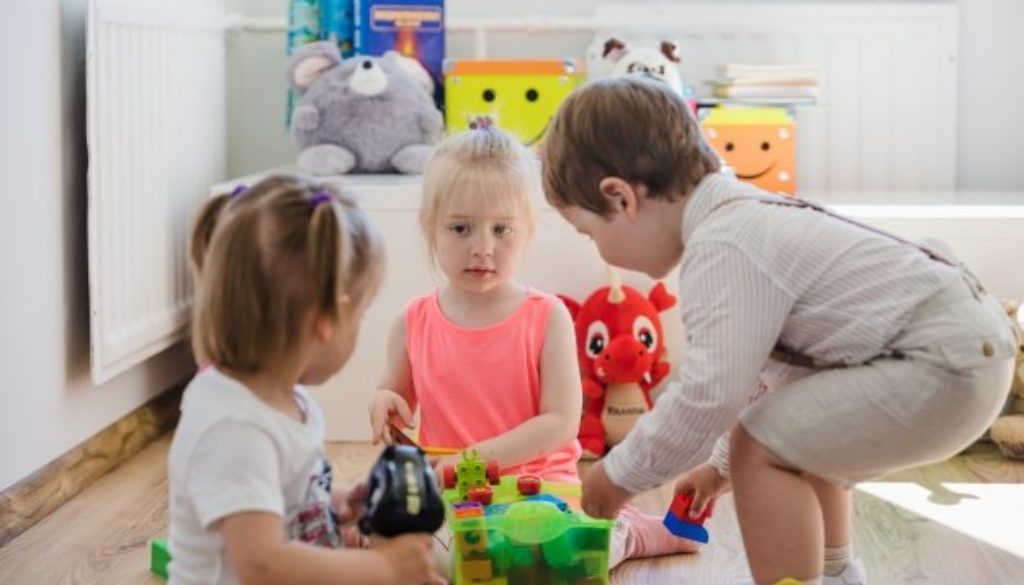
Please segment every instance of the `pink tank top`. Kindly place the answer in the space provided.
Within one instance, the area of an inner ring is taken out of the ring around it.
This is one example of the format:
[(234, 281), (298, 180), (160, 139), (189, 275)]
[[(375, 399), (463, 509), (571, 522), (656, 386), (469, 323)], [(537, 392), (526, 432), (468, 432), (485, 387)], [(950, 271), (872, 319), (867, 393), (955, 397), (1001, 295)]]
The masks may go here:
[[(464, 328), (450, 321), (442, 313), (437, 292), (413, 299), (406, 309), (406, 345), (411, 367), (414, 390), (421, 410), (420, 443), (427, 446), (461, 448), (502, 434), (540, 414), (540, 364), (547, 323), (552, 306), (560, 300), (551, 295), (529, 290), (526, 299), (513, 314), (496, 324), (481, 328)], [(502, 470), (502, 474), (534, 474), (550, 481), (579, 482), (576, 467), (582, 449), (575, 439), (569, 443), (531, 461)]]

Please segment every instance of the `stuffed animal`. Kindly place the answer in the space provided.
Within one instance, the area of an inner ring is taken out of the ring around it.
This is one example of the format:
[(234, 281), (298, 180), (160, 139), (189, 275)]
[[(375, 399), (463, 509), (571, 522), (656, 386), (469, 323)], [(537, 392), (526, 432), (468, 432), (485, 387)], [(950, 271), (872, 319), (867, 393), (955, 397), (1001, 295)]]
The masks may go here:
[(592, 293), (582, 305), (569, 297), (559, 296), (573, 315), (585, 402), (578, 438), (587, 458), (601, 457), (609, 447), (621, 442), (637, 419), (651, 408), (650, 392), (669, 374), (670, 364), (664, 360), (665, 348), (662, 326), (659, 314), (675, 304), (676, 298), (667, 291), (662, 283), (657, 283), (646, 297), (635, 289), (621, 285), (613, 272), (611, 284)]
[(633, 47), (628, 45), (620, 39), (614, 37), (607, 40), (604, 45), (603, 58), (611, 64), (610, 72), (611, 76), (646, 73), (665, 81), (678, 95), (683, 96), (684, 90), (679, 70), (679, 64), (681, 60), (677, 43), (670, 41), (662, 41), (658, 49), (646, 47)]
[[(1007, 413), (996, 420), (990, 429), (990, 437), (998, 446), (1004, 455), (1010, 458), (1024, 460), (1024, 348), (1018, 348), (1018, 352), (1016, 357), (1015, 370), (1011, 386), (1011, 404)], [(1017, 303), (1009, 301), (1006, 305), (1007, 310), (1017, 327), (1021, 330), (1021, 321), (1024, 315), (1019, 312)]]
[(415, 60), (391, 51), (380, 57), (358, 56), (342, 60), (336, 42), (324, 41), (301, 46), (290, 56), (288, 68), (289, 83), (302, 95), (292, 115), (292, 134), (299, 151), (298, 164), (305, 172), (318, 176), (342, 174), (352, 171), (421, 174), (442, 134), (443, 120), (432, 99), (433, 83), (425, 69)]

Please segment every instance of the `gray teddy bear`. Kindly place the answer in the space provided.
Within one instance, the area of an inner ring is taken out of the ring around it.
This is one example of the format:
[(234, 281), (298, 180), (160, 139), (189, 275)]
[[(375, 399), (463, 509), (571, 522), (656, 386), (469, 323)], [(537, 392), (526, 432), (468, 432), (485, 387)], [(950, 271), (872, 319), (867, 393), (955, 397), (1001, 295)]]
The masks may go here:
[(443, 132), (443, 119), (432, 98), (433, 82), (425, 69), (415, 60), (390, 51), (381, 57), (358, 56), (343, 60), (335, 43), (324, 41), (306, 45), (296, 50), (288, 61), (288, 81), (301, 95), (292, 115), (292, 134), (299, 150), (298, 164), (306, 173), (319, 176), (342, 174), (353, 171), (368, 172), (398, 172), (408, 174), (421, 174)]

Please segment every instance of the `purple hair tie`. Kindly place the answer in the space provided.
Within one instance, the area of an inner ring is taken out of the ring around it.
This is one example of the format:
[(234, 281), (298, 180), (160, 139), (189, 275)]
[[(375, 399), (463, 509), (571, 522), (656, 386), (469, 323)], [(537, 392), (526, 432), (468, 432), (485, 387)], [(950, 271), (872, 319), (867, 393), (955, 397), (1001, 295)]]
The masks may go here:
[(243, 184), (239, 184), (234, 188), (230, 194), (230, 198), (234, 199), (242, 195), (247, 191), (248, 187)]
[(311, 198), (310, 201), (311, 206), (314, 208), (323, 203), (331, 201), (333, 197), (330, 193), (322, 189), (315, 192)]

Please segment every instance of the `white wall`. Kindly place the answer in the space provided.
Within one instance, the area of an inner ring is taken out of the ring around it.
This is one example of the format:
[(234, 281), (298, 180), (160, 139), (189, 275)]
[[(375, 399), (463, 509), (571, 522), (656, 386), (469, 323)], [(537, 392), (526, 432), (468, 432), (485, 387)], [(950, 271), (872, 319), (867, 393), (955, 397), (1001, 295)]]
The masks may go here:
[[(960, 13), (960, 97), (958, 107), (958, 186), (965, 189), (1024, 189), (1024, 166), (1018, 162), (1018, 144), (1024, 133), (1024, 69), (1019, 62), (1024, 53), (1024, 38), (1017, 29), (1024, 20), (1024, 2), (1017, 0), (946, 0), (958, 5)], [(284, 38), (280, 33), (246, 33), (229, 41), (229, 63), (232, 69), (229, 85), (229, 100), (232, 105), (229, 121), (229, 174), (244, 174), (291, 162), (295, 156), (284, 128)], [(622, 0), (521, 0), (514, 2), (447, 0), (448, 14), (455, 17), (545, 14), (588, 15), (596, 4), (622, 3)], [(580, 54), (591, 38), (587, 33), (559, 37), (545, 36), (543, 42), (522, 43), (516, 36), (494, 36), (492, 56), (560, 56)], [(229, 0), (229, 9), (255, 16), (285, 16), (289, 0)], [(448, 54), (455, 56), (470, 54), (470, 39), (449, 37)], [(777, 0), (739, 0), (771, 4)], [(868, 0), (846, 0), (851, 3), (879, 3)], [(791, 0), (787, 3), (810, 3), (814, 0)], [(921, 0), (905, 0), (912, 3), (926, 3)]]
[(180, 380), (190, 369), (190, 359), (182, 348), (173, 349), (97, 388), (90, 383), (86, 243), (86, 158), (84, 132), (84, 77), (86, 0), (34, 0), (30, 2), (6, 3), (0, 25), (0, 73), (4, 82), (0, 98), (0, 195), (4, 204), (0, 219), (0, 448), (0, 490), (14, 484)]

